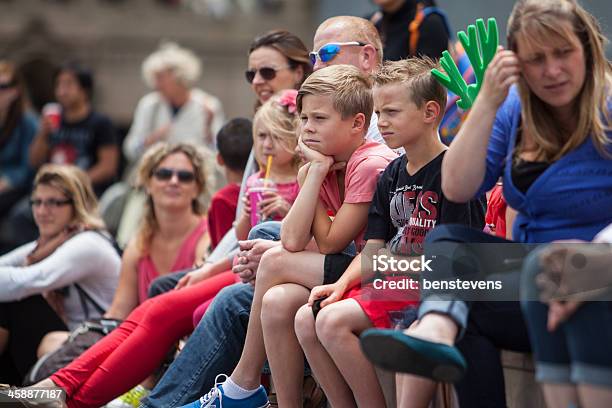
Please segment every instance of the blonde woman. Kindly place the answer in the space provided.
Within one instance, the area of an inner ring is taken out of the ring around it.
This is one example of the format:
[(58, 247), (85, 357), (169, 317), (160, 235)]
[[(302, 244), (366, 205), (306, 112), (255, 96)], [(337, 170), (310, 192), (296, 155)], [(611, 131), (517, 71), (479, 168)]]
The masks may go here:
[[(595, 18), (573, 0), (520, 0), (515, 5), (508, 24), (508, 50), (500, 49), (488, 67), (482, 87), (470, 114), (444, 158), (442, 169), (443, 192), (451, 201), (464, 202), (491, 189), (501, 175), (507, 204), (518, 211), (511, 236), (518, 242), (538, 244), (557, 240), (578, 239), (589, 241), (612, 220), (612, 151), (610, 125), (611, 67), (605, 56), (605, 39)], [(506, 407), (502, 369), (499, 356), (499, 348), (529, 351), (531, 342), (536, 362), (536, 377), (542, 384), (548, 407), (603, 407), (612, 404), (612, 359), (608, 350), (612, 340), (612, 310), (608, 301), (579, 305), (541, 304), (536, 296), (527, 298), (523, 305), (527, 322), (521, 314), (517, 291), (506, 290), (497, 294), (513, 301), (501, 302), (434, 301), (439, 294), (422, 293), (423, 301), (419, 310), (419, 322), (408, 329), (404, 335), (392, 332), (371, 332), (363, 336), (362, 344), (373, 361), (387, 368), (439, 380), (457, 380), (466, 363), (465, 378), (456, 385), (461, 406)], [(435, 229), (428, 238), (429, 243), (475, 242), (504, 244), (508, 241), (463, 228), (442, 227)], [(426, 406), (433, 382), (409, 376), (400, 379), (400, 406)], [(502, 269), (503, 252), (490, 257), (482, 256), (474, 260), (480, 264), (495, 263)], [(425, 278), (456, 276), (452, 266)], [(518, 274), (504, 273), (504, 282), (509, 285)], [(376, 352), (383, 343), (386, 353)], [(496, 246), (510, 250), (517, 246)]]
[(146, 196), (143, 218), (136, 236), (130, 241), (123, 255), (121, 276), (117, 293), (106, 316), (117, 319), (123, 319), (139, 304), (145, 301), (150, 283), (158, 277), (176, 271), (186, 269), (203, 260), (209, 241), (204, 207), (198, 198), (205, 189), (206, 181), (204, 158), (193, 145), (183, 144), (172, 145), (160, 143), (148, 150), (142, 159), (138, 171), (138, 184), (144, 188)]
[(120, 258), (111, 241), (104, 231), (104, 224), (97, 212), (97, 202), (88, 177), (82, 170), (71, 166), (44, 165), (36, 175), (31, 201), (33, 213), (40, 237), (35, 241), (22, 246), (0, 258), (0, 337), (0, 349), (2, 361), (1, 377), (3, 381), (19, 383), (29, 368), (36, 360), (36, 350), (43, 336), (51, 331), (73, 329), (86, 318), (99, 316), (110, 304), (117, 285), (120, 265)]

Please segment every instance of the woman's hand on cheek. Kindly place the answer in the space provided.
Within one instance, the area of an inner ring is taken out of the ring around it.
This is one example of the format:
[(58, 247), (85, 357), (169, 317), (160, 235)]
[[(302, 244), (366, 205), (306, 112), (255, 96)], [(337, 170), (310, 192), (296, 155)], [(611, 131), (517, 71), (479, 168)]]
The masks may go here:
[(483, 84), (478, 97), (483, 99), (496, 108), (501, 105), (507, 96), (509, 89), (513, 84), (518, 82), (520, 75), (520, 63), (516, 54), (512, 51), (504, 49), (500, 46), (492, 61), (487, 68), (484, 79)]

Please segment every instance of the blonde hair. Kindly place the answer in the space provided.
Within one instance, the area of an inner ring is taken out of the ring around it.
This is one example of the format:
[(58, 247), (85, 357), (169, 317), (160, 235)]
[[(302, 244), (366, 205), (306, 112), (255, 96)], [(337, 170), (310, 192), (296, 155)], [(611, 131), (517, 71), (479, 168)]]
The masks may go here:
[[(137, 187), (144, 188), (153, 175), (159, 164), (167, 157), (176, 153), (181, 153), (188, 157), (194, 169), (195, 181), (200, 193), (204, 192), (206, 185), (206, 176), (204, 155), (193, 145), (185, 143), (172, 144), (162, 143), (158, 143), (147, 150), (141, 160), (139, 166), (137, 174)], [(143, 217), (137, 235), (137, 246), (142, 253), (148, 250), (152, 237), (159, 227), (156, 219), (153, 200), (148, 191)], [(194, 214), (200, 215), (205, 213), (206, 208), (197, 197), (192, 203), (192, 210)]]
[(376, 50), (378, 63), (381, 64), (383, 60), (383, 45), (378, 31), (372, 22), (363, 18), (354, 16), (336, 16), (327, 19), (319, 25), (316, 31), (318, 33), (331, 27), (337, 28), (342, 34), (343, 38), (336, 41), (357, 41), (366, 43), (372, 45)]
[(341, 114), (342, 120), (360, 113), (365, 114), (365, 128), (368, 128), (373, 110), (373, 101), (370, 80), (359, 69), (351, 65), (333, 65), (318, 70), (308, 77), (298, 92), (297, 101), (297, 110), (301, 114), (303, 97), (307, 95), (322, 95), (331, 96), (334, 109)]
[(409, 92), (410, 98), (419, 109), (426, 103), (430, 101), (434, 101), (440, 106), (441, 110), (437, 121), (441, 121), (444, 115), (447, 99), (447, 93), (442, 85), (431, 75), (431, 70), (435, 68), (440, 68), (438, 63), (427, 56), (422, 56), (396, 61), (386, 61), (377, 72), (372, 75), (374, 85), (380, 86), (398, 83), (404, 85)]
[(584, 84), (576, 99), (577, 120), (574, 130), (564, 129), (557, 118), (552, 114), (549, 106), (531, 91), (524, 79), (520, 79), (518, 86), (521, 100), (523, 125), (528, 128), (535, 141), (537, 157), (549, 161), (554, 161), (576, 148), (585, 141), (590, 134), (597, 149), (605, 156), (611, 156), (606, 151), (606, 147), (611, 141), (606, 134), (610, 123), (607, 101), (607, 95), (610, 91), (612, 83), (612, 74), (611, 67), (605, 56), (605, 46), (606, 40), (596, 19), (573, 0), (519, 0), (514, 7), (508, 22), (508, 47), (517, 53), (517, 38), (519, 34), (524, 35), (537, 44), (544, 45), (547, 38), (560, 38), (571, 43), (570, 34), (559, 23), (565, 21), (571, 23), (574, 33), (578, 38), (584, 49), (586, 72)]
[(299, 162), (299, 157), (295, 152), (295, 148), (297, 144), (297, 128), (299, 123), (299, 119), (296, 112), (290, 112), (288, 106), (284, 106), (281, 102), (283, 95), (288, 91), (282, 91), (273, 96), (261, 106), (255, 114), (253, 121), (253, 139), (257, 138), (258, 129), (263, 123), (270, 133), (270, 134), (279, 140), (283, 148), (294, 155), (294, 165), (297, 166)]
[(188, 88), (192, 87), (200, 77), (201, 71), (201, 64), (199, 58), (191, 51), (172, 42), (166, 42), (161, 44), (159, 48), (145, 59), (142, 65), (142, 76), (149, 87), (154, 88), (155, 84), (155, 74), (168, 69), (172, 70), (177, 80)]
[(74, 211), (72, 223), (83, 227), (87, 229), (101, 230), (105, 229), (105, 225), (98, 211), (98, 203), (90, 179), (86, 173), (76, 166), (68, 165), (46, 164), (41, 167), (37, 173), (34, 182), (34, 190), (40, 185), (46, 185), (60, 190), (70, 200)]

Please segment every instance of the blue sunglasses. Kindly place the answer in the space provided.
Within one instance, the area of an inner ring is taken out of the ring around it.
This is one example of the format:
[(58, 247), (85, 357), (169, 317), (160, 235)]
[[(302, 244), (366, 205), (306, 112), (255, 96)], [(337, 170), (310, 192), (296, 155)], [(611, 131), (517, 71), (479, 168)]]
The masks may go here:
[(329, 43), (322, 46), (318, 51), (314, 51), (309, 53), (311, 64), (314, 66), (316, 63), (318, 57), (321, 62), (327, 62), (332, 60), (340, 51), (342, 46), (364, 46), (368, 44), (356, 41), (348, 42)]

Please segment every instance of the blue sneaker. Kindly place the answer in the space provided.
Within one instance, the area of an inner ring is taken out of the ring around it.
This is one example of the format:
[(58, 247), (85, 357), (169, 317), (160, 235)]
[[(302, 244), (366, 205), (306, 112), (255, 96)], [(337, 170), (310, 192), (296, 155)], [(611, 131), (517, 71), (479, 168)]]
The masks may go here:
[[(215, 386), (205, 395), (198, 400), (183, 406), (179, 408), (269, 408), (270, 404), (265, 390), (263, 386), (260, 386), (256, 392), (248, 398), (242, 399), (233, 399), (225, 396), (221, 385), (228, 377), (223, 374), (219, 374), (215, 380)], [(219, 377), (225, 377), (224, 381), (218, 381)]]

